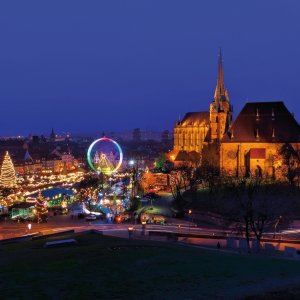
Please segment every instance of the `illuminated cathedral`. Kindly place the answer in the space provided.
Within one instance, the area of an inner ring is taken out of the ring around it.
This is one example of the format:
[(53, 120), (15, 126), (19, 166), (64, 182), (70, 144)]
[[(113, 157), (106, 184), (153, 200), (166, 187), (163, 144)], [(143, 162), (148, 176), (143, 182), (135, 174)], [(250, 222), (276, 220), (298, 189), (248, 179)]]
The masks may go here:
[(293, 149), (296, 153), (299, 153), (300, 145), (300, 128), (298, 123), (294, 117), (288, 110), (283, 102), (250, 102), (246, 103), (234, 122), (232, 117), (233, 109), (230, 103), (228, 92), (225, 86), (222, 55), (220, 50), (218, 65), (218, 72), (217, 83), (213, 99), (209, 107), (209, 111), (193, 112), (186, 113), (183, 119), (178, 121), (174, 127), (174, 145), (173, 149), (169, 154), (169, 158), (173, 161), (175, 165), (210, 166), (218, 170), (221, 174), (224, 173), (232, 175), (243, 176), (258, 174), (262, 176), (275, 176), (278, 168), (281, 168), (282, 164), (280, 157), (280, 150), (287, 145)]

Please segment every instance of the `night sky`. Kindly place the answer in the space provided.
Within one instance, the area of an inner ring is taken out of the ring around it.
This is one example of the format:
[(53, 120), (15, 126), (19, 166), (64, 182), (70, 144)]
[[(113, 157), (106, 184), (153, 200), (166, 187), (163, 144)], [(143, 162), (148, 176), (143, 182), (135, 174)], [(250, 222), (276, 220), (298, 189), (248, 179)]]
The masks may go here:
[(1, 103), (0, 126), (0, 135), (49, 133), (52, 127), (58, 132), (86, 133), (107, 130), (130, 130), (136, 127), (155, 130), (172, 129), (175, 121), (187, 111), (207, 110), (212, 99), (216, 82), (218, 50), (222, 47), (224, 63), (225, 81), (236, 116), (246, 101), (262, 101), (283, 100), (299, 121), (300, 115), (300, 0), (217, 1), (183, 0), (112, 0), (64, 1), (0, 0), (0, 99)]

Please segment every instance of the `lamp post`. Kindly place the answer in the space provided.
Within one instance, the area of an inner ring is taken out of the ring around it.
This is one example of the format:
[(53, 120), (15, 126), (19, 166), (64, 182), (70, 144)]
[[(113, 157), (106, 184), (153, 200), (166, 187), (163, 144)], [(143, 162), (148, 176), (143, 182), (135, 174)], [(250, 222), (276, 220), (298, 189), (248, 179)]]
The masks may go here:
[(189, 234), (190, 234), (191, 220), (192, 211), (190, 208), (188, 211), (190, 223), (189, 221)]
[(128, 229), (129, 239), (130, 239), (134, 230), (134, 227), (133, 226), (129, 226)]
[(276, 231), (277, 227), (280, 222), (282, 218), (282, 216), (279, 216), (279, 217), (274, 226), (274, 233), (273, 237), (275, 240), (276, 235)]
[(136, 170), (134, 166), (135, 165), (135, 161), (134, 160), (130, 160), (129, 163), (130, 167), (131, 165), (132, 171), (132, 182), (131, 193), (131, 197), (134, 198), (135, 196), (135, 190), (136, 174)]
[(142, 234), (141, 232), (142, 236), (144, 236), (146, 235), (146, 221), (143, 220), (142, 223)]

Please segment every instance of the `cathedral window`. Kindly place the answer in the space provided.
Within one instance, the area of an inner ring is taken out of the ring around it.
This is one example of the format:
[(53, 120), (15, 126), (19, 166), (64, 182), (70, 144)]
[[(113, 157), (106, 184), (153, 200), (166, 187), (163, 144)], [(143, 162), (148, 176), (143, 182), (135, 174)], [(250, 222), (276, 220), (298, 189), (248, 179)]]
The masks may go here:
[(273, 107), (272, 110), (272, 120), (275, 120), (275, 115)]
[(260, 130), (256, 129), (256, 137), (258, 140), (259, 136), (259, 131)]
[(275, 138), (275, 129), (273, 127), (272, 132), (272, 138)]

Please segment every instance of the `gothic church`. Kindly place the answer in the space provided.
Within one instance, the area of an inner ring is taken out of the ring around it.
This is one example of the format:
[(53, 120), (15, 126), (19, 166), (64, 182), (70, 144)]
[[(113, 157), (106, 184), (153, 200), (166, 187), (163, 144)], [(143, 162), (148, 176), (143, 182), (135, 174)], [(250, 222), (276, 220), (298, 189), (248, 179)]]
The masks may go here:
[(280, 158), (280, 150), (283, 146), (288, 145), (295, 151), (299, 153), (300, 147), (300, 126), (293, 116), (288, 110), (283, 102), (256, 102), (246, 103), (244, 107), (234, 122), (232, 118), (233, 107), (230, 103), (227, 89), (225, 88), (222, 55), (220, 50), (218, 65), (218, 78), (213, 100), (208, 111), (196, 112), (187, 112), (183, 119), (176, 123), (174, 129), (174, 145), (173, 149), (169, 154), (169, 158), (173, 161), (175, 165), (187, 165), (200, 166), (205, 164), (213, 167), (217, 169), (222, 173), (239, 176), (247, 176), (253, 174), (258, 174), (262, 176), (276, 176), (276, 171), (282, 167), (282, 162)]

